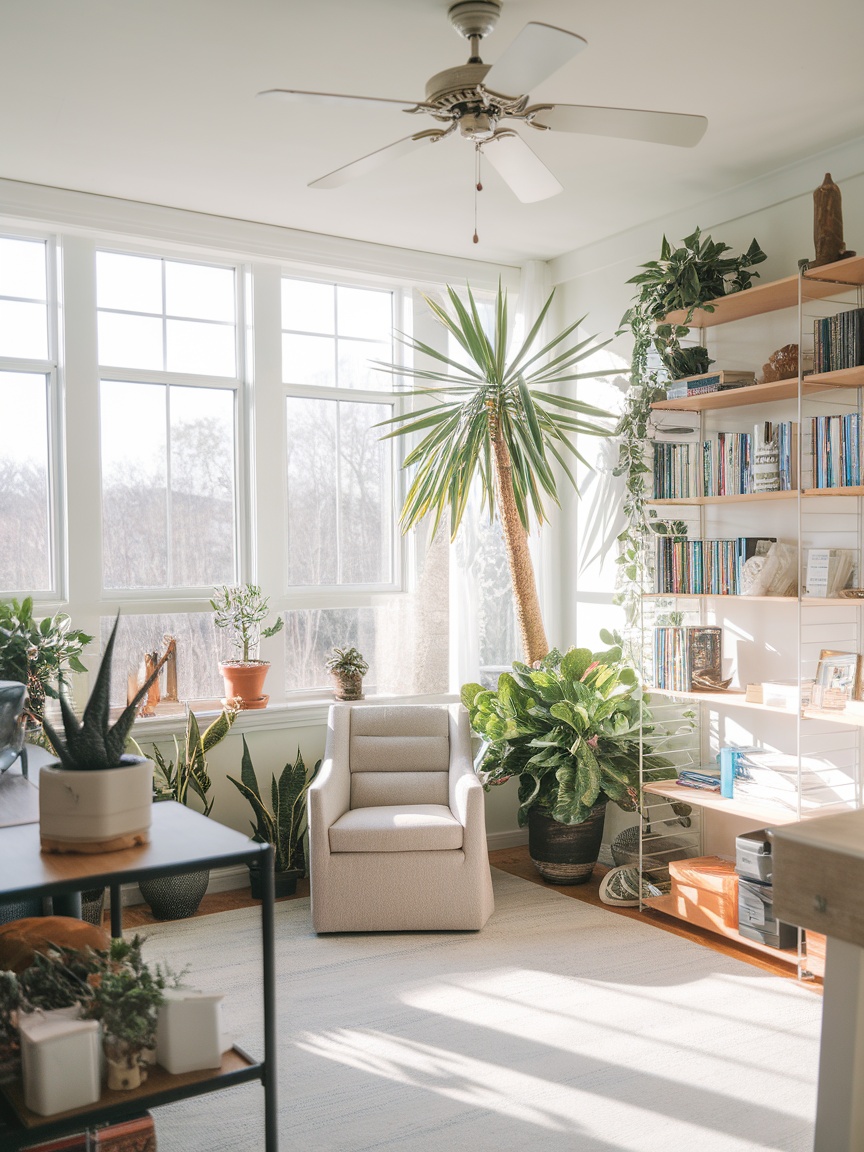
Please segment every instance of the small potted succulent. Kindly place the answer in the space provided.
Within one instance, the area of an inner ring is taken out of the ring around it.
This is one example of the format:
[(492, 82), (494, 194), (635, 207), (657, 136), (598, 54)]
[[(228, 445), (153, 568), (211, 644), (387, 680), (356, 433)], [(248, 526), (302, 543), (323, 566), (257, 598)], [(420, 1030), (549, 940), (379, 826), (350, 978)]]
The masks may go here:
[(229, 631), (231, 642), (239, 654), (236, 658), (220, 662), (220, 671), (224, 679), (226, 701), (235, 700), (241, 709), (260, 709), (266, 707), (269, 697), (263, 693), (264, 682), (269, 668), (269, 662), (258, 659), (259, 639), (272, 637), (282, 629), (284, 622), (281, 614), (272, 626), (262, 627), (268, 613), (269, 598), (264, 596), (258, 584), (230, 585), (217, 587), (215, 597), (210, 602), (215, 614), (215, 626)]
[(158, 1010), (164, 999), (165, 976), (158, 967), (152, 972), (141, 956), (142, 940), (137, 934), (131, 941), (115, 938), (99, 970), (88, 979), (94, 990), (86, 1015), (101, 1021), (108, 1074), (108, 1089), (129, 1090), (139, 1087), (147, 1075), (148, 1055), (155, 1049)]
[(45, 852), (86, 853), (108, 852), (148, 843), (152, 811), (152, 763), (146, 758), (124, 752), (138, 707), (162, 668), (161, 660), (112, 727), (109, 722), (111, 665), (119, 618), (118, 613), (83, 717), (79, 720), (62, 690), (59, 698), (65, 736), (61, 736), (48, 721), (43, 719), (44, 730), (60, 762), (41, 768), (39, 798), (41, 846)]
[(355, 646), (344, 649), (335, 648), (325, 664), (334, 682), (334, 698), (340, 701), (356, 701), (364, 698), (362, 687), (363, 676), (369, 671), (369, 664)]
[[(226, 708), (202, 734), (195, 714), (189, 711), (183, 748), (175, 737), (175, 758), (166, 760), (156, 745), (151, 746), (154, 764), (153, 795), (154, 802), (171, 801), (189, 805), (192, 797), (196, 796), (204, 816), (209, 816), (214, 802), (208, 796), (212, 785), (205, 755), (226, 737), (236, 717), (236, 709)], [(141, 893), (157, 920), (188, 918), (197, 911), (209, 883), (210, 869), (140, 880), (139, 885)]]
[[(252, 823), (254, 841), (274, 845), (275, 896), (294, 895), (298, 878), (305, 874), (305, 858), (303, 841), (306, 825), (306, 798), (308, 789), (319, 769), (321, 760), (316, 763), (311, 776), (307, 776), (306, 768), (299, 747), (295, 763), (287, 762), (278, 780), (274, 773), (271, 778), (272, 809), (263, 799), (244, 735), (240, 779), (228, 777), (252, 806), (255, 819)], [(250, 874), (253, 898), (261, 898), (259, 869), (250, 864)]]

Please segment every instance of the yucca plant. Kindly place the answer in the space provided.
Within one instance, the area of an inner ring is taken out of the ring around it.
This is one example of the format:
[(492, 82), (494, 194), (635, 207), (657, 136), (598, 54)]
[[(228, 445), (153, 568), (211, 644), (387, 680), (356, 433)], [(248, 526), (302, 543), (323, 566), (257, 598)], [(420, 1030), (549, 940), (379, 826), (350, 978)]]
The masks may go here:
[(577, 484), (568, 464), (568, 456), (587, 464), (572, 442), (573, 435), (609, 436), (612, 424), (597, 423), (611, 414), (572, 395), (557, 394), (547, 389), (609, 374), (607, 370), (577, 372), (574, 367), (606, 344), (595, 344), (595, 337), (568, 342), (585, 318), (580, 318), (544, 344), (538, 338), (554, 297), (551, 293), (518, 350), (508, 359), (508, 350), (513, 334), (508, 315), (507, 292), (499, 285), (495, 304), (494, 331), (488, 336), (469, 285), (466, 306), (454, 288), (447, 287), (451, 310), (426, 297), (431, 312), (466, 355), (459, 361), (411, 336), (399, 336), (400, 341), (419, 356), (435, 362), (433, 368), (377, 364), (381, 370), (427, 382), (407, 394), (431, 399), (431, 404), (382, 423), (399, 425), (383, 438), (422, 435), (422, 439), (407, 455), (402, 466), (416, 470), (400, 514), (403, 533), (432, 513), (434, 529), (449, 509), (451, 538), (457, 534), (475, 477), (479, 481), (484, 508), (501, 518), (525, 658), (529, 664), (545, 656), (549, 648), (542, 619), (527, 539), (532, 511), (539, 525), (547, 519), (546, 500), (559, 504), (556, 462), (573, 486)]
[(95, 682), (81, 720), (76, 715), (64, 692), (60, 692), (59, 699), (65, 735), (65, 740), (47, 720), (43, 720), (44, 730), (63, 768), (69, 770), (94, 770), (109, 769), (121, 766), (127, 740), (137, 714), (137, 709), (161, 670), (165, 657), (161, 659), (133, 699), (125, 708), (113, 726), (109, 725), (110, 715), (110, 685), (112, 657), (119, 620), (119, 611), (106, 646)]
[(311, 776), (307, 777), (306, 767), (299, 749), (294, 763), (287, 762), (277, 781), (275, 774), (271, 775), (271, 807), (262, 797), (246, 740), (244, 735), (240, 780), (227, 776), (251, 805), (255, 819), (252, 823), (253, 839), (259, 843), (268, 843), (274, 846), (274, 872), (279, 873), (295, 870), (305, 871), (302, 841), (306, 825), (306, 794), (321, 764), (320, 760), (316, 763)]

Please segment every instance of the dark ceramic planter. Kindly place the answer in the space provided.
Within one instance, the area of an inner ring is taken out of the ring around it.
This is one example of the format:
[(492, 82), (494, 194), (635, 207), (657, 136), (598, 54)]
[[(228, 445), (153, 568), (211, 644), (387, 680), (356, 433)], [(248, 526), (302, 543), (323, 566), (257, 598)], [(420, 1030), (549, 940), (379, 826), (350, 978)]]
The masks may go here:
[(142, 895), (149, 906), (155, 918), (161, 920), (174, 920), (190, 917), (197, 911), (208, 887), (210, 873), (208, 868), (188, 873), (170, 875), (139, 881), (139, 887)]
[[(297, 882), (302, 874), (297, 870), (274, 873), (274, 894), (276, 898), (294, 895), (296, 892)], [(256, 866), (249, 866), (251, 893), (253, 899), (262, 899), (260, 868)]]
[(557, 822), (538, 808), (532, 808), (529, 813), (529, 854), (536, 868), (549, 883), (560, 885), (585, 884), (590, 878), (598, 858), (601, 844), (607, 802), (605, 798), (593, 807), (587, 820), (575, 825), (568, 825)]

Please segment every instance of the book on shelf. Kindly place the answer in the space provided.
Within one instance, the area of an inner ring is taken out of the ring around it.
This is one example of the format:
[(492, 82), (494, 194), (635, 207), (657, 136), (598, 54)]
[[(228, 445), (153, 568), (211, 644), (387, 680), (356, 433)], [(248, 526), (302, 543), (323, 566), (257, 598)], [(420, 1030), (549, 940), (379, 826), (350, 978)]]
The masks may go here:
[[(653, 498), (658, 499), (686, 499), (704, 496), (746, 495), (758, 491), (793, 491), (797, 486), (797, 423), (790, 421), (760, 423), (758, 433), (721, 431), (701, 444), (690, 441), (654, 442), (653, 471)], [(770, 455), (770, 482), (767, 478), (766, 462)]]
[(806, 558), (805, 580), (802, 592), (803, 598), (833, 598), (848, 584), (854, 570), (854, 555), (851, 550), (836, 548), (808, 548)]
[(809, 422), (809, 441), (805, 443), (807, 462), (807, 487), (822, 489), (860, 486), (862, 482), (862, 438), (861, 417), (857, 412), (813, 417)]
[(720, 792), (720, 780), (719, 775), (712, 771), (688, 770), (680, 771), (676, 782), (679, 786), (718, 793)]
[(657, 688), (673, 691), (709, 690), (715, 683), (719, 689), (722, 672), (721, 662), (722, 630), (719, 626), (659, 626), (654, 628), (654, 683)]
[(828, 317), (818, 318), (814, 321), (814, 373), (824, 373), (864, 365), (864, 307), (844, 310)]
[[(810, 705), (814, 681), (810, 679), (799, 681), (795, 679), (766, 681), (759, 685), (760, 693), (760, 698), (758, 702), (763, 703), (766, 707), (779, 708), (788, 711), (795, 712)], [(748, 684), (748, 693), (751, 686)]]
[(705, 539), (668, 536), (658, 536), (656, 546), (655, 591), (662, 594), (682, 594), (741, 595), (745, 565), (752, 557), (766, 555), (776, 538), (754, 537), (741, 537), (726, 539)]
[(735, 371), (721, 370), (683, 378), (669, 382), (666, 386), (666, 399), (679, 399), (694, 395), (709, 394), (755, 384), (755, 373), (746, 371)]

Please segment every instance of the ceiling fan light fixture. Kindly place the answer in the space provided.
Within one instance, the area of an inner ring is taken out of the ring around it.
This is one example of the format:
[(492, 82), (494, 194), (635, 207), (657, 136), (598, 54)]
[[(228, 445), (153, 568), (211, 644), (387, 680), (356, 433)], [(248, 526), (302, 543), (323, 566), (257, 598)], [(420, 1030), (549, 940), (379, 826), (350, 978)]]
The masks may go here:
[(476, 142), (483, 142), (491, 139), (495, 134), (497, 126), (497, 120), (486, 112), (479, 111), (463, 112), (459, 119), (459, 127), (461, 135)]

